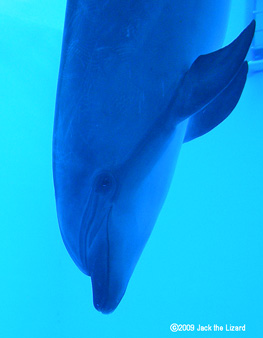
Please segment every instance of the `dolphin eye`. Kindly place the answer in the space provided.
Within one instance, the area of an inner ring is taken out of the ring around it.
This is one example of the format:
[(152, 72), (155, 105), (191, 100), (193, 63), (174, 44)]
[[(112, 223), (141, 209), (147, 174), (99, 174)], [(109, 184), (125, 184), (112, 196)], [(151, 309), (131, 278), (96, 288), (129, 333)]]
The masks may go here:
[(104, 194), (114, 193), (114, 192), (116, 188), (116, 182), (112, 174), (110, 173), (103, 173), (99, 175), (98, 175), (96, 179), (95, 188), (96, 192)]

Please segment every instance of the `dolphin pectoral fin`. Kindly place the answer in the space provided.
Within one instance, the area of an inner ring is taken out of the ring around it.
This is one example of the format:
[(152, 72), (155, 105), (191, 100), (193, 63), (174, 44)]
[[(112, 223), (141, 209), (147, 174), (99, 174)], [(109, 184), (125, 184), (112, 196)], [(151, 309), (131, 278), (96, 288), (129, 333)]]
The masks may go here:
[(211, 102), (202, 110), (196, 114), (189, 118), (187, 129), (184, 140), (186, 142), (201, 136), (210, 131), (226, 119), (233, 110), (237, 104), (241, 95), (246, 82), (247, 75), (248, 71), (248, 66), (247, 62), (243, 62), (242, 66), (235, 77), (225, 89)]
[[(204, 55), (199, 56), (194, 62), (179, 84), (177, 91), (172, 102), (171, 103), (170, 108), (176, 111), (176, 117), (178, 123), (194, 114), (198, 113), (211, 103), (218, 96), (226, 90), (225, 95), (229, 96), (226, 89), (234, 79), (241, 68), (253, 38), (255, 29), (255, 21), (252, 21), (242, 33), (229, 45), (217, 51)], [(222, 100), (224, 97), (223, 93)]]

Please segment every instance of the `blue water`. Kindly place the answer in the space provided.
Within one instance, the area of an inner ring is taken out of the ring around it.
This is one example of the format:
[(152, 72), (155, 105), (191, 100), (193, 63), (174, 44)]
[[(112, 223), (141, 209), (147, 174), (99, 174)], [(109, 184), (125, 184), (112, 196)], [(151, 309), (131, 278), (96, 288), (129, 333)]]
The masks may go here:
[[(186, 334), (190, 337), (237, 336), (252, 338), (262, 337), (263, 267), (263, 108), (262, 99), (263, 73), (250, 74), (240, 102), (229, 118), (212, 132), (184, 145), (180, 154), (173, 183), (164, 207), (149, 241), (133, 274), (125, 296), (115, 312), (107, 317), (93, 309), (90, 279), (81, 273), (71, 260), (61, 240), (56, 216), (51, 164), (51, 146), (56, 87), (58, 73), (65, 6), (65, 1), (56, 1), (56, 6), (50, 1), (40, 2), (36, 0), (0, 0), (0, 7), (0, 236), (0, 337), (11, 338), (55, 337), (62, 338), (105, 337), (109, 338), (150, 337), (167, 337)], [(171, 323), (203, 325), (246, 325), (246, 332), (201, 332), (171, 333), (170, 328)], [(245, 26), (244, 1), (234, 0), (226, 43), (234, 39)]]

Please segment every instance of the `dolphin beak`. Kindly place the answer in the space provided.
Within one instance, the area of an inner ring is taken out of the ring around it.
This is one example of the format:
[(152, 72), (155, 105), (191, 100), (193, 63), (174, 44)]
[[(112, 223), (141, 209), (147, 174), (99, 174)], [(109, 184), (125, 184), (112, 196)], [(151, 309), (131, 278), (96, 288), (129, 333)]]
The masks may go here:
[(110, 236), (110, 230), (112, 219), (111, 220), (112, 212), (112, 206), (100, 217), (101, 221), (100, 224), (95, 229), (91, 229), (90, 233), (87, 234), (86, 239), (86, 264), (88, 273), (91, 277), (92, 282), (94, 307), (99, 311), (105, 314), (107, 314), (115, 310), (123, 296), (126, 288), (123, 289), (122, 282), (118, 277), (118, 272), (115, 271), (116, 264), (116, 260), (112, 259), (114, 255), (114, 247), (109, 244), (111, 243)]
[(92, 281), (94, 307), (101, 312), (107, 314), (115, 310), (121, 300), (126, 288), (122, 288), (121, 283), (118, 279), (118, 273), (115, 272), (115, 266), (117, 266), (112, 258), (112, 254), (114, 254), (114, 246), (109, 244), (111, 243), (110, 235), (112, 219), (112, 208), (114, 207), (101, 196), (93, 193), (92, 192), (86, 204), (81, 223), (81, 228), (79, 238), (79, 255), (81, 262), (81, 270), (86, 274), (90, 276)]

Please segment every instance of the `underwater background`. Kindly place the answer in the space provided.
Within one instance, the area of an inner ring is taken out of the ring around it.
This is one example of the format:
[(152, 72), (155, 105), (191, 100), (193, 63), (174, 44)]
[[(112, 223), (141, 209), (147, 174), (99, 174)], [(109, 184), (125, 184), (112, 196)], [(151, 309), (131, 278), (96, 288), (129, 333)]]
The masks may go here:
[[(12, 0), (0, 0), (0, 337), (41, 337), (75, 338), (92, 337), (109, 338), (190, 336), (215, 336), (226, 337), (237, 336), (259, 338), (263, 335), (263, 170), (263, 72), (250, 72), (245, 89), (238, 105), (227, 120), (207, 135), (183, 145), (170, 191), (154, 229), (130, 281), (126, 294), (115, 312), (109, 315), (103, 315), (95, 310), (92, 303), (92, 291), (90, 279), (79, 271), (69, 256), (61, 239), (56, 215), (51, 160), (53, 119), (66, 1)], [(233, 0), (225, 44), (233, 40), (252, 18), (247, 4), (255, 1)], [(246, 325), (246, 332), (170, 332), (171, 323), (202, 325)], [(258, 15), (257, 22), (259, 30), (263, 28), (263, 16)], [(263, 11), (263, 1), (258, 1), (259, 5)]]

